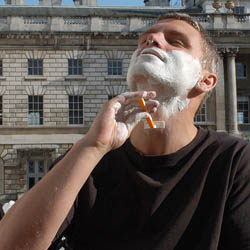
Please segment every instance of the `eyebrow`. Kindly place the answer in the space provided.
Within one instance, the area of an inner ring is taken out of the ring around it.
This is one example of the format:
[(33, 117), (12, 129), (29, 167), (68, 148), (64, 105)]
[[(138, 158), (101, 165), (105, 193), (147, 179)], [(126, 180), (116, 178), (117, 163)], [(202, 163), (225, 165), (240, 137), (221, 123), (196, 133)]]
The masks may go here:
[[(166, 33), (171, 37), (171, 36), (175, 36), (178, 37), (183, 38), (185, 43), (190, 44), (190, 41), (188, 37), (185, 33), (175, 30), (170, 30)], [(144, 36), (151, 33), (157, 33), (157, 31), (153, 29), (150, 29), (144, 32), (140, 35), (138, 40), (139, 40)]]

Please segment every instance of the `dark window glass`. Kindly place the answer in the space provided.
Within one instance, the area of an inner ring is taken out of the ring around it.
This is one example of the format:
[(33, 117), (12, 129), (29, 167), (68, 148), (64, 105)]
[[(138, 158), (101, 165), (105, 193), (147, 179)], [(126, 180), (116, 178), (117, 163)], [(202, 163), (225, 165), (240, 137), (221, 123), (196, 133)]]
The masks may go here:
[(33, 177), (29, 177), (29, 179), (28, 188), (31, 189), (35, 184), (35, 178)]
[(0, 76), (4, 75), (3, 74), (3, 60), (0, 60)]
[(194, 121), (197, 122), (205, 122), (207, 121), (206, 116), (206, 105), (204, 102), (203, 104), (199, 111), (196, 115)]
[(68, 75), (82, 75), (83, 71), (82, 59), (68, 59)]
[(108, 75), (122, 75), (122, 60), (114, 59), (109, 59), (108, 62)]
[(246, 79), (247, 77), (247, 65), (243, 63), (237, 62), (236, 65), (236, 75), (237, 79)]
[(238, 124), (244, 124), (249, 123), (249, 102), (248, 97), (239, 97), (237, 103), (237, 110)]
[(28, 75), (43, 75), (43, 60), (41, 59), (28, 59)]
[(69, 124), (83, 124), (83, 97), (81, 96), (69, 96)]
[(28, 96), (28, 108), (29, 106), (28, 115), (28, 124), (31, 125), (42, 125), (43, 123), (43, 96)]
[(3, 99), (1, 95), (0, 98), (0, 125), (3, 125), (3, 102), (2, 104)]
[(27, 161), (27, 179), (28, 181), (27, 186), (29, 190), (31, 188), (43, 177), (47, 170), (45, 164), (46, 163), (42, 160), (35, 160), (29, 161), (31, 160)]
[(233, 13), (236, 14), (244, 14), (244, 7), (238, 6), (240, 7), (237, 7), (233, 8)]

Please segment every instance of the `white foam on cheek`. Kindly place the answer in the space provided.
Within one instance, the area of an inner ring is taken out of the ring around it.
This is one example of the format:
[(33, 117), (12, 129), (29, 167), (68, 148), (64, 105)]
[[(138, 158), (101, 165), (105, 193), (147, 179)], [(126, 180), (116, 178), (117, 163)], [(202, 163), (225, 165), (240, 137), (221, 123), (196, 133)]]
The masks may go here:
[[(182, 51), (174, 50), (166, 52), (160, 49), (154, 47), (144, 49), (139, 56), (137, 56), (139, 51), (138, 49), (133, 53), (128, 71), (127, 77), (127, 81), (129, 86), (132, 90), (136, 90), (135, 76), (142, 76), (146, 79), (149, 84), (153, 85), (160, 84), (168, 86), (174, 89), (176, 96), (181, 96), (186, 94), (186, 90), (194, 87), (201, 75), (201, 66), (199, 61), (195, 59), (190, 55)], [(160, 55), (163, 59), (163, 61), (156, 56), (148, 55), (154, 53)]]
[(136, 62), (136, 58), (139, 51), (139, 49), (136, 49), (132, 55), (129, 66), (127, 74), (127, 82), (129, 87), (132, 91), (136, 91), (136, 88), (134, 82), (134, 75), (133, 68)]
[[(165, 81), (168, 81), (173, 83), (176, 90), (177, 96), (181, 96), (187, 94), (182, 92), (184, 91), (182, 90), (189, 90), (195, 86), (201, 75), (201, 66), (199, 61), (183, 51), (174, 50), (167, 53), (165, 52), (164, 51), (167, 61), (165, 65)], [(170, 63), (168, 61), (169, 59)]]
[[(129, 87), (133, 90), (137, 90), (137, 82), (135, 81), (136, 77), (141, 76), (145, 77), (145, 84), (150, 85), (151, 89), (155, 89), (157, 92), (157, 99), (159, 99), (163, 108), (168, 115), (168, 117), (175, 114), (177, 111), (181, 111), (188, 106), (189, 100), (187, 97), (188, 93), (197, 83), (201, 76), (201, 65), (199, 61), (183, 51), (178, 50), (174, 50), (166, 52), (160, 49), (155, 47), (151, 48), (147, 48), (142, 51), (136, 50), (133, 54), (130, 65), (128, 70), (127, 79)], [(158, 54), (162, 59), (162, 60), (153, 55)], [(140, 55), (138, 56), (138, 51)]]

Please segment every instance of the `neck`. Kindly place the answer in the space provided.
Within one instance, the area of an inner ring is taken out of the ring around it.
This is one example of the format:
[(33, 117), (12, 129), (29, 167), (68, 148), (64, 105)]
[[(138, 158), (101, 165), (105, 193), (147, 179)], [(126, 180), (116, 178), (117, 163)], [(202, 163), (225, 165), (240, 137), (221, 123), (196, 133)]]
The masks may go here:
[(165, 121), (165, 129), (144, 129), (143, 122), (139, 123), (132, 132), (130, 139), (132, 144), (141, 152), (146, 155), (164, 155), (174, 153), (189, 144), (195, 137), (197, 133), (197, 129), (193, 123), (193, 117), (189, 114), (187, 108), (181, 112), (179, 112), (169, 118), (164, 117), (162, 114), (157, 114), (152, 118), (156, 121), (157, 120)]

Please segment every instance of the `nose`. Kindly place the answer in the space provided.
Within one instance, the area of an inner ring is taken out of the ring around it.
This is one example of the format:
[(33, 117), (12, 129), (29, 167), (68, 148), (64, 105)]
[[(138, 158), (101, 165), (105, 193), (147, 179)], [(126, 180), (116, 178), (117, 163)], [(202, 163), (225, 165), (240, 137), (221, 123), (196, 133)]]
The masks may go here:
[(153, 33), (149, 34), (146, 38), (146, 47), (156, 47), (160, 49), (164, 49), (164, 43), (165, 39), (163, 34), (161, 33)]

